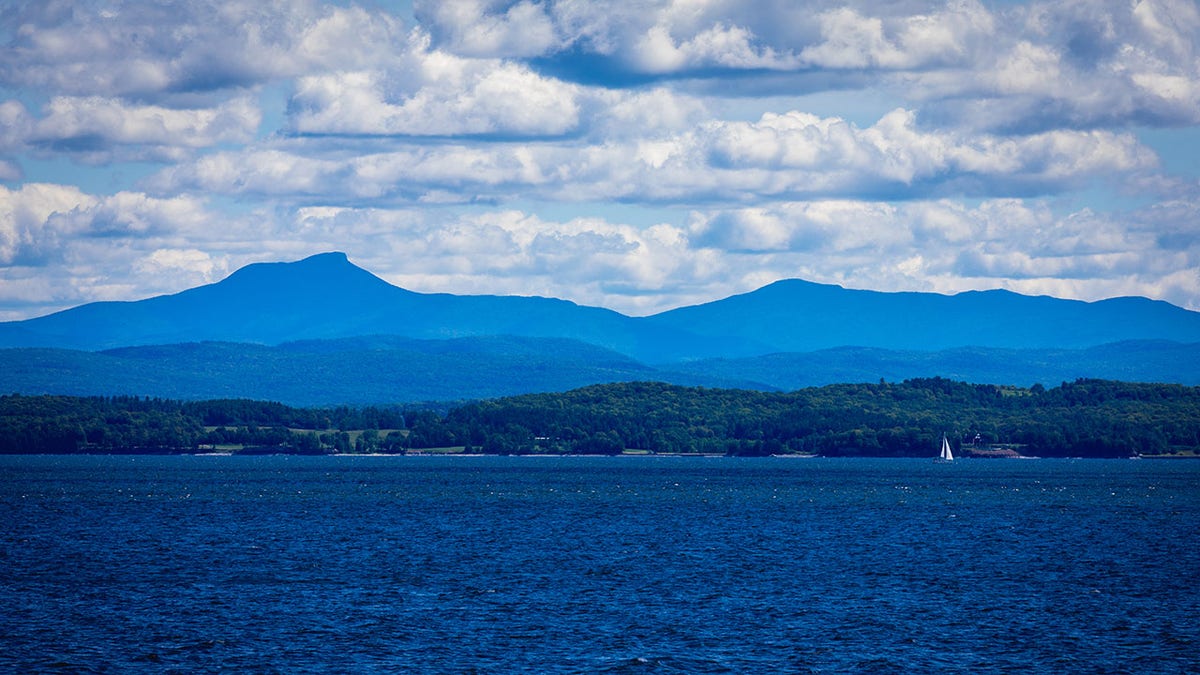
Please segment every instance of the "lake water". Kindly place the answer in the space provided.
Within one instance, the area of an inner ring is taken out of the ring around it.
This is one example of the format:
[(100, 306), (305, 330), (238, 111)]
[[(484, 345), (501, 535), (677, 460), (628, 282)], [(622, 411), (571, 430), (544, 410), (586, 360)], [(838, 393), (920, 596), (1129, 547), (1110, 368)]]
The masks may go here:
[(0, 672), (32, 672), (796, 673), (889, 672), (1200, 673), (1200, 461), (974, 461), (676, 458), (197, 457), (0, 457)]

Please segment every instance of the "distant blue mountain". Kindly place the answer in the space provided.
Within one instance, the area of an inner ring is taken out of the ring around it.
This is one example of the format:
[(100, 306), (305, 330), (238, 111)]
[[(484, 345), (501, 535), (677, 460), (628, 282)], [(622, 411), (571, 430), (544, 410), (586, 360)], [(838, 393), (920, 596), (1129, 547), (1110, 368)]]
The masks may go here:
[(651, 362), (731, 354), (744, 355), (761, 352), (742, 339), (693, 334), (685, 330), (658, 326), (605, 309), (581, 306), (568, 301), (538, 297), (494, 296), (464, 296), (416, 293), (393, 286), (349, 262), (343, 253), (326, 253), (290, 263), (259, 263), (240, 269), (221, 282), (135, 302), (99, 302), (24, 321), (0, 323), (0, 347), (48, 347), (84, 350), (203, 341), (241, 342), (274, 345), (289, 341), (385, 334), (426, 339), (497, 335), (577, 339)]
[(953, 295), (864, 291), (794, 280), (780, 281), (750, 293), (641, 318), (546, 297), (466, 296), (415, 293), (392, 285), (351, 263), (343, 253), (326, 253), (290, 263), (260, 263), (240, 269), (221, 282), (142, 301), (93, 303), (26, 321), (0, 323), (0, 346), (98, 350), (126, 346), (206, 341), (241, 342), (274, 345), (297, 340), (319, 340), (385, 334), (424, 339), (495, 335), (575, 339), (610, 349), (647, 363), (663, 363), (701, 358), (736, 358), (780, 352), (804, 352), (846, 346), (928, 351), (970, 346), (1009, 348), (1079, 348), (1129, 340), (1165, 340), (1183, 343), (1200, 342), (1200, 314), (1164, 302), (1138, 298), (1118, 298), (1091, 303), (998, 291), (970, 292)]
[(971, 346), (1021, 349), (1078, 348), (1130, 340), (1165, 340), (1184, 343), (1200, 342), (1200, 314), (1160, 301), (1128, 297), (1089, 302), (1023, 295), (1001, 290), (967, 292), (954, 295), (908, 292), (890, 293), (849, 289), (797, 280), (783, 280), (749, 293), (705, 304), (668, 311), (647, 319), (654, 325), (709, 335), (768, 342), (776, 352), (804, 352), (846, 346), (929, 351)]

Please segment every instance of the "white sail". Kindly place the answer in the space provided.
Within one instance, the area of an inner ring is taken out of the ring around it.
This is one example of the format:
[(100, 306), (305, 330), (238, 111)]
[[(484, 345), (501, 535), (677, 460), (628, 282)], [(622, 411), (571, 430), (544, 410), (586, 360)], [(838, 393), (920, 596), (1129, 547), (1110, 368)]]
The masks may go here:
[(953, 456), (949, 442), (945, 435), (943, 434), (941, 450), (939, 457), (939, 459), (946, 461), (953, 461)]

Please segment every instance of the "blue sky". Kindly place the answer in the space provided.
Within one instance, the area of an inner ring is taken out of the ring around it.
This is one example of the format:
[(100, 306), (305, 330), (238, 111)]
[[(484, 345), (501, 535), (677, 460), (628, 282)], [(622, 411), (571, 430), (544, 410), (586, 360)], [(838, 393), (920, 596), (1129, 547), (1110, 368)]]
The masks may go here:
[(755, 2), (704, 0), (603, 3), (568, 1), (320, 2), (98, 1), (11, 3), (0, 6), (0, 321), (25, 318), (96, 300), (132, 300), (214, 282), (250, 262), (290, 260), (333, 249), (395, 284), (418, 291), (556, 296), (637, 315), (715, 299), (794, 277), (858, 288), (944, 292), (996, 288), (1087, 300), (1137, 294), (1200, 310), (1200, 7), (1182, 0)]

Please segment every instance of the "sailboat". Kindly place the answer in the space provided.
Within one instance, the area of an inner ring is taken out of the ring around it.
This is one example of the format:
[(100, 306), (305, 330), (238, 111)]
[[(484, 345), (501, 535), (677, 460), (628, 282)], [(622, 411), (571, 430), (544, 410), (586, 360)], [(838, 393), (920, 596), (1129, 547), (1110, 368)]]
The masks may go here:
[(944, 462), (948, 462), (953, 461), (954, 457), (947, 437), (943, 433), (940, 454), (935, 461)]

